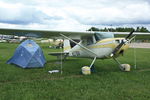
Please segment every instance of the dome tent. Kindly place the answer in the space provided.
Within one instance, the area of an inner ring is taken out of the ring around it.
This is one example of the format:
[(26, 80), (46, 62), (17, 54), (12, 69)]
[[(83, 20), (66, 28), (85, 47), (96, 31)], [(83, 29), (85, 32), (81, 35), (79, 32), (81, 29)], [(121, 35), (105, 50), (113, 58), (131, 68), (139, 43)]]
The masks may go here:
[(38, 67), (44, 67), (44, 65), (46, 62), (44, 55), (41, 48), (40, 48), (38, 44), (37, 44), (32, 40), (27, 40), (23, 42), (17, 47), (17, 48), (14, 54), (15, 55), (6, 62), (9, 64), (15, 64), (23, 68), (27, 68)]

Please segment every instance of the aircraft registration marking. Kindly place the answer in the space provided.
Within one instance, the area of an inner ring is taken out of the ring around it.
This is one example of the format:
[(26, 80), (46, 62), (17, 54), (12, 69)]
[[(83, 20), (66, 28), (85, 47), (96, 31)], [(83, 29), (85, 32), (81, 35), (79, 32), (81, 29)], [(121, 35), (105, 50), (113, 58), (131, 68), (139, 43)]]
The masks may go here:
[(78, 51), (73, 51), (72, 54), (74, 56), (80, 56), (80, 52)]

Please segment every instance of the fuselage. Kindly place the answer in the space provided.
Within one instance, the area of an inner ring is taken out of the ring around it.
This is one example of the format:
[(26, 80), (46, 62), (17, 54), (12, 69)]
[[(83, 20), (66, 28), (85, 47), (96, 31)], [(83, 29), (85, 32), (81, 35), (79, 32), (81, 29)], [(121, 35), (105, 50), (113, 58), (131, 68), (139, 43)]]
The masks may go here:
[[(100, 59), (106, 58), (110, 58), (110, 55), (117, 46), (124, 38), (107, 38), (109, 39), (104, 39), (97, 42), (97, 43), (86, 46), (84, 46), (90, 50), (95, 53), (97, 58), (102, 58)], [(78, 45), (77, 45), (71, 49), (69, 53), (69, 56), (78, 57), (84, 57), (88, 58), (92, 57), (92, 58), (96, 56), (92, 53), (88, 51), (83, 48), (82, 48)], [(117, 53), (117, 56), (122, 53), (129, 48), (129, 44), (124, 45)], [(79, 43), (82, 45), (82, 42)]]
[[(95, 36), (92, 37), (94, 38), (90, 38), (93, 39), (94, 42), (93, 42), (90, 40), (92, 42), (87, 43), (88, 40), (89, 42), (89, 38), (85, 38), (85, 41), (84, 39), (79, 42), (80, 45), (77, 45), (70, 49), (69, 52), (69, 56), (78, 57), (91, 58), (96, 57), (101, 59), (110, 58), (112, 57), (110, 56), (111, 54), (121, 41), (125, 39), (123, 38), (114, 38), (114, 36), (104, 38), (96, 41), (96, 38), (95, 41), (94, 40)], [(121, 47), (120, 50), (119, 49), (115, 56), (117, 57), (118, 56), (123, 53), (123, 52), (129, 48), (129, 43), (127, 43)], [(81, 45), (88, 49), (88, 50), (85, 49), (80, 46)], [(91, 51), (93, 52), (88, 52)], [(67, 49), (66, 47), (65, 49)]]

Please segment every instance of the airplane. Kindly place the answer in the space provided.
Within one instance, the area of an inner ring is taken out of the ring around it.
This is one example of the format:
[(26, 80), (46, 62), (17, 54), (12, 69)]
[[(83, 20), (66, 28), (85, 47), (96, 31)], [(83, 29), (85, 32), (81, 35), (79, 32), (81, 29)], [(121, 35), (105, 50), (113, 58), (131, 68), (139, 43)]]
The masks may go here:
[(122, 38), (116, 38), (114, 37), (114, 33), (110, 32), (95, 32), (91, 31), (85, 32), (79, 32), (61, 31), (42, 30), (24, 29), (16, 29), (0, 28), (0, 34), (11, 35), (19, 36), (36, 37), (55, 38), (61, 38), (64, 40), (63, 45), (64, 52), (56, 52), (48, 53), (51, 55), (61, 57), (59, 56), (63, 56), (64, 59), (69, 56), (72, 57), (91, 58), (93, 59), (89, 67), (91, 68), (93, 67), (96, 60), (97, 59), (112, 59), (119, 64), (120, 69), (123, 70), (123, 68), (124, 64), (121, 64), (116, 58), (123, 54), (129, 47), (129, 45), (131, 41), (135, 36), (132, 36), (134, 31), (134, 30), (129, 33), (126, 37)]

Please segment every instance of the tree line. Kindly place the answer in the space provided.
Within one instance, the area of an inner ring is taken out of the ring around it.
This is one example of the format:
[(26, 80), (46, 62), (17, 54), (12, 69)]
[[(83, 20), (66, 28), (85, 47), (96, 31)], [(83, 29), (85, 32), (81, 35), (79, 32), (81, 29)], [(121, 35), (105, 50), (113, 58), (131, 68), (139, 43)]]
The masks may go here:
[(146, 27), (138, 27), (134, 28), (130, 27), (132, 28), (124, 27), (110, 28), (106, 28), (106, 27), (102, 29), (94, 27), (92, 27), (86, 31), (98, 31), (111, 32), (129, 32), (133, 30), (135, 30), (137, 32), (150, 32)]

